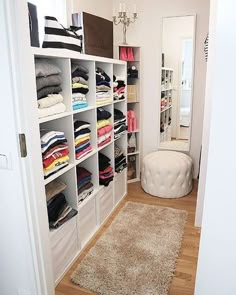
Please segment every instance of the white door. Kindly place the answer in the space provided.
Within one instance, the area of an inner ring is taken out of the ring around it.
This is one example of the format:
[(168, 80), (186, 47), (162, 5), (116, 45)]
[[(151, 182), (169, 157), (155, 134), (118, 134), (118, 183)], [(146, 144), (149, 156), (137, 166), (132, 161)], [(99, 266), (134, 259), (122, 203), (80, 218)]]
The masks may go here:
[(35, 172), (32, 165), (32, 144), (28, 144), (28, 156), (22, 158), (19, 143), (19, 133), (25, 133), (27, 140), (31, 142), (29, 129), (34, 128), (34, 123), (26, 125), (23, 124), (29, 121), (31, 114), (23, 111), (32, 93), (31, 84), (27, 76), (32, 72), (33, 62), (30, 58), (29, 35), (26, 33), (28, 18), (26, 1), (16, 1), (0, 0), (0, 37), (1, 43), (0, 66), (0, 83), (1, 87), (0, 112), (0, 132), (1, 136), (0, 147), (0, 186), (1, 206), (0, 221), (1, 231), (0, 254), (1, 259), (0, 266), (0, 293), (6, 295), (31, 295), (54, 294), (50, 267), (45, 260), (49, 256), (48, 245), (42, 243), (42, 233), (47, 233), (46, 222), (41, 222), (38, 216), (41, 189), (38, 190), (37, 185), (33, 180)]

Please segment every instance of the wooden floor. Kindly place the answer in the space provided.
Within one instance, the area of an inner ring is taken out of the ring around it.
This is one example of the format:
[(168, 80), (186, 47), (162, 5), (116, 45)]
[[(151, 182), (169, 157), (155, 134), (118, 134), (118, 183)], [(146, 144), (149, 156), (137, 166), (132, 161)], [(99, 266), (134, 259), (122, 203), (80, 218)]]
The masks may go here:
[(190, 295), (194, 294), (194, 290), (196, 269), (200, 234), (200, 230), (194, 227), (194, 223), (197, 191), (197, 184), (194, 185), (193, 191), (189, 196), (182, 198), (173, 200), (156, 198), (144, 193), (140, 186), (140, 183), (134, 183), (129, 185), (129, 189), (127, 197), (123, 200), (106, 223), (88, 245), (57, 287), (56, 290), (56, 295), (76, 295), (95, 294), (80, 288), (70, 281), (70, 276), (80, 262), (89, 250), (96, 242), (110, 224), (121, 208), (124, 206), (125, 202), (130, 201), (138, 202), (146, 204), (151, 204), (179, 209), (184, 209), (188, 211), (188, 218), (186, 226), (180, 254), (177, 263), (175, 275), (171, 285), (169, 295)]

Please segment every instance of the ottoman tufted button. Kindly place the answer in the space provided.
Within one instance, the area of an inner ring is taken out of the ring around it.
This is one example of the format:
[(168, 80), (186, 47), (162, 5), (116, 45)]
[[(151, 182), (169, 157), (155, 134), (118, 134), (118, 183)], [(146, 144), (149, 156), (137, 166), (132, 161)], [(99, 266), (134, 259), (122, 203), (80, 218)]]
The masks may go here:
[(192, 188), (192, 181), (193, 163), (191, 158), (187, 155), (179, 152), (169, 151), (159, 151), (150, 154), (144, 157), (142, 171), (141, 184), (144, 190), (151, 195), (156, 196), (163, 198), (177, 198), (182, 197), (186, 195), (191, 192)]

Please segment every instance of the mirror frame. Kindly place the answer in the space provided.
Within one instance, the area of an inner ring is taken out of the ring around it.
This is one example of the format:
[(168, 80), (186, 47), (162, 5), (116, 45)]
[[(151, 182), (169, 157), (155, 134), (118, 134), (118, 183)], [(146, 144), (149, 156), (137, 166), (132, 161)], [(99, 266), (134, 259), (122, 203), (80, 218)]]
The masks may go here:
[[(178, 151), (182, 152), (189, 153), (191, 149), (192, 133), (193, 110), (193, 106), (194, 92), (195, 87), (194, 83), (195, 77), (195, 69), (196, 49), (196, 30), (197, 18), (197, 14), (193, 13), (191, 14), (176, 15), (170, 16), (165, 16), (161, 17), (161, 39), (160, 43), (161, 47), (160, 62), (159, 80), (160, 92), (158, 102), (159, 102), (158, 107), (159, 107), (158, 118), (158, 132), (159, 136), (158, 143), (158, 150), (169, 150)], [(193, 17), (194, 21), (193, 22), (193, 50), (192, 71), (192, 80), (191, 78), (192, 85), (191, 98), (190, 117), (191, 115), (190, 122), (190, 132), (189, 137), (188, 150), (178, 149), (173, 148), (161, 147), (160, 126), (160, 118), (161, 114), (160, 111), (161, 95), (162, 75), (162, 59), (163, 39), (163, 27), (164, 19), (171, 18), (183, 17), (187, 17), (189, 16)]]

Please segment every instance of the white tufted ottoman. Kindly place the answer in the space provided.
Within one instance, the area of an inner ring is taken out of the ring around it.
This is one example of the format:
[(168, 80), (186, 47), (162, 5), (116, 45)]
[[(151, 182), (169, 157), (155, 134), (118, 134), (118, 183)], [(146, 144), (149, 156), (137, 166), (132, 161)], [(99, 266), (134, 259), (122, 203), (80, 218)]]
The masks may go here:
[(193, 180), (193, 163), (191, 158), (187, 155), (183, 153), (172, 151), (157, 151), (159, 152), (154, 152), (144, 157), (143, 164), (141, 181), (141, 185), (144, 191), (154, 196), (157, 196), (163, 198), (177, 198), (182, 197), (190, 193), (192, 189)]

